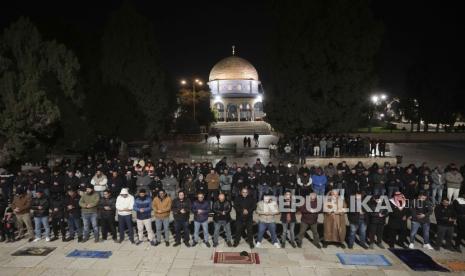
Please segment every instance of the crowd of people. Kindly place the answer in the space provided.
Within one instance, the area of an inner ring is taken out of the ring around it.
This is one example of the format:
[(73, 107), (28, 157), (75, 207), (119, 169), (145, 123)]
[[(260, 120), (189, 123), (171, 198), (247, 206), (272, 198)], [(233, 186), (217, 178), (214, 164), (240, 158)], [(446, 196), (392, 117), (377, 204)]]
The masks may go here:
[(270, 154), (280, 154), (281, 156), (294, 157), (298, 157), (302, 165), (307, 156), (316, 157), (336, 157), (347, 156), (358, 157), (379, 156), (383, 157), (386, 156), (387, 147), (386, 146), (386, 141), (379, 139), (372, 139), (365, 137), (345, 135), (324, 135), (320, 136), (312, 135), (303, 135), (290, 138), (286, 137), (280, 138), (276, 145), (273, 142), (270, 146)]
[[(293, 247), (302, 247), (308, 229), (312, 232), (312, 243), (318, 247), (331, 245), (353, 248), (358, 234), (358, 244), (364, 248), (384, 247), (383, 240), (391, 247), (397, 246), (414, 248), (417, 231), (421, 228), (424, 248), (432, 249), (429, 237), (431, 218), (435, 217), (437, 227), (435, 247), (439, 250), (445, 239), (445, 248), (458, 250), (465, 233), (465, 202), (463, 190), (463, 175), (465, 167), (452, 164), (443, 169), (439, 167), (431, 168), (425, 163), (418, 167), (413, 164), (403, 167), (398, 164), (375, 164), (365, 168), (362, 162), (351, 168), (345, 162), (319, 167), (280, 162), (263, 164), (259, 158), (254, 164), (228, 163), (226, 157), (215, 164), (208, 162), (177, 162), (173, 160), (113, 159), (104, 160), (90, 156), (76, 161), (66, 160), (57, 162), (51, 167), (43, 166), (36, 172), (30, 171), (13, 174), (3, 171), (1, 177), (0, 213), (4, 214), (0, 227), (1, 241), (13, 242), (26, 237), (32, 242), (56, 240), (86, 242), (92, 237), (96, 243), (110, 238), (117, 242), (123, 242), (127, 233), (129, 241), (137, 245), (146, 239), (155, 247), (163, 242), (169, 247), (171, 231), (174, 227), (174, 246), (195, 246), (202, 242), (210, 248), (209, 219), (213, 219), (212, 244), (217, 247), (223, 230), (227, 246), (238, 246), (244, 232), (250, 248), (263, 246), (265, 233), (269, 232), (272, 244), (279, 249), (288, 243)], [(351, 197), (361, 200), (369, 197), (368, 206), (373, 208), (386, 197), (389, 201), (390, 210), (379, 210), (375, 208), (345, 209)], [(325, 196), (324, 205), (338, 208), (317, 209), (318, 200)], [(295, 199), (302, 196), (306, 204), (295, 206)], [(323, 234), (319, 230), (319, 216), (323, 217)], [(411, 229), (407, 228), (407, 220), (411, 220)], [(340, 198), (344, 204), (339, 206)]]

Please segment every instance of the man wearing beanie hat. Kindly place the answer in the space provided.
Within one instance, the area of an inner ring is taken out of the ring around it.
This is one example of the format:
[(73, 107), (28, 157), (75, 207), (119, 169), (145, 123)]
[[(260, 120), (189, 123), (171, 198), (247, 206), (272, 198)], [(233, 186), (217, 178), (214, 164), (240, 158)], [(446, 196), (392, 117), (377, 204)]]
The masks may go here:
[(134, 196), (130, 195), (127, 188), (123, 188), (120, 193), (121, 194), (117, 197), (116, 204), (116, 208), (118, 216), (119, 240), (120, 244), (124, 239), (124, 233), (127, 228), (128, 234), (130, 242), (134, 245), (134, 237), (132, 217), (132, 212), (134, 205)]
[(84, 224), (83, 235), (83, 242), (87, 241), (89, 237), (89, 229), (91, 225), (93, 229), (94, 238), (95, 242), (99, 242), (99, 234), (97, 222), (97, 208), (99, 201), (99, 194), (94, 192), (93, 184), (87, 184), (85, 193), (80, 198), (79, 204), (81, 208), (83, 224)]

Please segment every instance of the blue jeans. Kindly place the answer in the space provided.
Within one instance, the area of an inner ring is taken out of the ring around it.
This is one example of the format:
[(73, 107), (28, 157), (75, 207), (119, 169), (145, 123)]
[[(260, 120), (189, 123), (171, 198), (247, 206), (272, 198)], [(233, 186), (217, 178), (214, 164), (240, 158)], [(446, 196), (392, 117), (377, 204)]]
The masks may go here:
[(439, 204), (442, 198), (443, 190), (444, 187), (441, 185), (432, 185), (432, 202), (434, 205)]
[(221, 226), (222, 227), (226, 233), (226, 241), (229, 242), (232, 240), (230, 222), (223, 220), (221, 221), (214, 222), (214, 231), (213, 242), (217, 244), (218, 242)]
[(76, 231), (79, 238), (80, 237), (82, 236), (81, 230), (81, 221), (80, 217), (69, 217), (67, 220), (69, 231), (69, 236), (72, 240), (74, 238)]
[(365, 244), (366, 242), (366, 236), (367, 224), (364, 222), (366, 221), (358, 221), (360, 222), (353, 224), (352, 222), (350, 225), (350, 230), (348, 240), (348, 245), (352, 247), (355, 241), (355, 236), (358, 230), (359, 232), (359, 239), (361, 244)]
[(34, 217), (35, 229), (35, 237), (37, 238), (41, 238), (41, 230), (42, 226), (44, 227), (45, 231), (45, 237), (48, 238), (50, 237), (50, 231), (49, 220), (48, 222), (49, 217), (48, 216), (45, 216), (41, 217)]
[(423, 244), (428, 244), (430, 243), (429, 238), (430, 223), (421, 223), (414, 221), (412, 221), (411, 226), (410, 238), (410, 242), (413, 243), (415, 242), (415, 236), (417, 233), (420, 227), (422, 227), (423, 233), (423, 240), (424, 240)]
[(313, 190), (317, 195), (321, 195), (324, 196), (325, 194), (325, 186), (315, 186), (314, 185)]
[(163, 227), (165, 243), (167, 241), (169, 241), (169, 217), (167, 218), (161, 219), (157, 219), (155, 220), (156, 228), (156, 239), (159, 243), (161, 241), (162, 231), (162, 225)]
[(283, 193), (283, 187), (281, 186), (275, 186), (271, 188), (273, 189), (272, 190), (275, 197), (276, 195), (276, 197), (282, 195)]
[(258, 230), (257, 241), (261, 243), (263, 239), (263, 237), (267, 229), (270, 232), (272, 243), (277, 243), (276, 226), (277, 225), (273, 222), (274, 223), (269, 223), (259, 222), (258, 226)]
[(194, 221), (194, 242), (198, 242), (199, 240), (199, 231), (200, 227), (202, 227), (204, 236), (204, 241), (207, 242), (208, 242), (209, 237), (208, 232), (208, 219), (207, 221), (201, 222)]
[(83, 233), (84, 239), (88, 239), (89, 237), (90, 226), (91, 227), (93, 228), (94, 239), (98, 239), (99, 235), (97, 220), (97, 213), (82, 213), (83, 225), (84, 223), (83, 229)]
[(133, 242), (134, 240), (134, 232), (132, 219), (132, 215), (118, 215), (118, 228), (120, 237), (119, 240), (122, 241), (124, 240), (125, 231), (127, 228), (128, 232), (128, 236), (130, 241)]
[(399, 187), (397, 186), (388, 186), (388, 197), (390, 198), (392, 197), (394, 193), (399, 191)]
[(286, 241), (287, 237), (287, 233), (289, 233), (289, 238), (290, 242), (294, 242), (295, 240), (295, 231), (294, 233), (295, 226), (295, 222), (288, 222), (290, 223), (283, 222), (282, 224), (283, 228), (282, 237), (281, 239), (283, 244)]
[(176, 242), (180, 242), (181, 240), (181, 229), (183, 232), (184, 242), (189, 242), (189, 233), (190, 235), (189, 228), (189, 222), (186, 220), (176, 220), (174, 221), (175, 231), (175, 240)]

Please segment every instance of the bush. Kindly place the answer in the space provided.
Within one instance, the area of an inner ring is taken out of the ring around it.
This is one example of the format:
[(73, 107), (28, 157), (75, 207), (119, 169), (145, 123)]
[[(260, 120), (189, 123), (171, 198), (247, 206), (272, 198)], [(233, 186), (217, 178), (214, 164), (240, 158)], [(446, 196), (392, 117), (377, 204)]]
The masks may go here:
[(177, 133), (184, 134), (198, 134), (200, 133), (200, 129), (199, 125), (197, 121), (193, 120), (193, 118), (188, 116), (182, 116), (176, 119), (176, 129)]

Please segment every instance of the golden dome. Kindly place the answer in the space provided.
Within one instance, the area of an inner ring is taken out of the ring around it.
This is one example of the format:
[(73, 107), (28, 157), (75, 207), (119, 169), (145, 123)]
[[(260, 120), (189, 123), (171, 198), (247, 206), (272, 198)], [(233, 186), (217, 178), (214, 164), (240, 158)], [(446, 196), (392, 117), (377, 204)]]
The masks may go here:
[(241, 80), (245, 79), (250, 80), (258, 80), (258, 74), (256, 70), (252, 64), (246, 60), (242, 58), (235, 56), (230, 56), (219, 61), (212, 69), (209, 76), (209, 81), (218, 80)]

